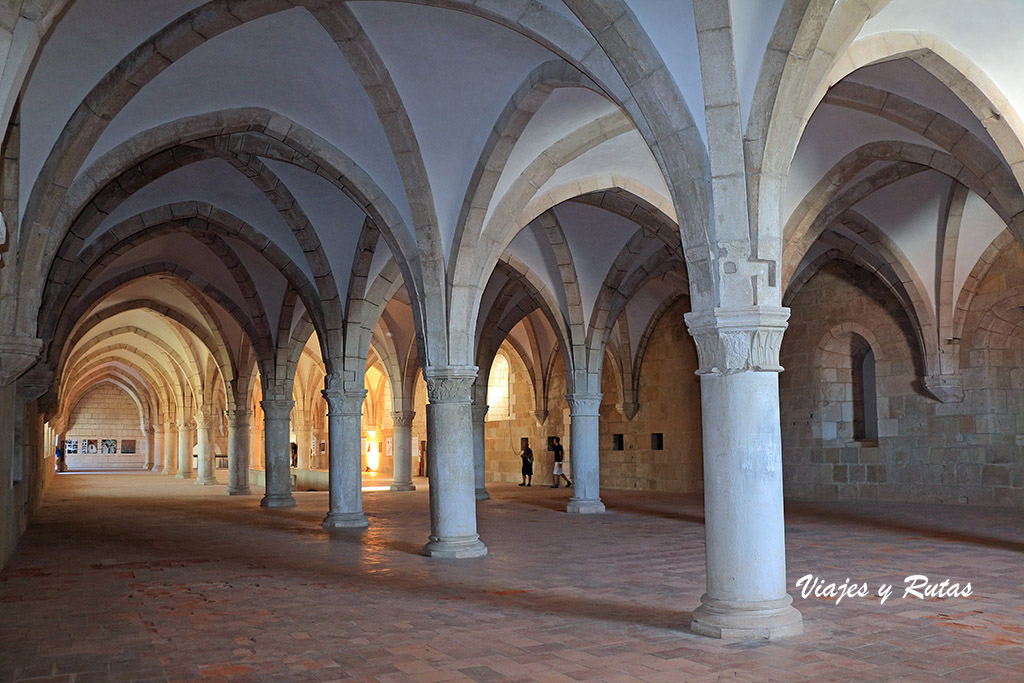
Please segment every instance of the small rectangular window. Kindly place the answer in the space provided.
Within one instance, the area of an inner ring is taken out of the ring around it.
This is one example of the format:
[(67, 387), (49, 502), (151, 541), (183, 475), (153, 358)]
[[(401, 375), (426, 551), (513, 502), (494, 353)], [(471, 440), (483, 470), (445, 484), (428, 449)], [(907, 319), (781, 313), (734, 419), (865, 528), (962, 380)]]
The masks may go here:
[(555, 437), (553, 436), (548, 436), (547, 439), (547, 451), (553, 451), (554, 449), (554, 441)]
[(663, 433), (651, 433), (651, 450), (663, 450)]
[(624, 450), (624, 443), (623, 434), (613, 434), (613, 451), (620, 451)]

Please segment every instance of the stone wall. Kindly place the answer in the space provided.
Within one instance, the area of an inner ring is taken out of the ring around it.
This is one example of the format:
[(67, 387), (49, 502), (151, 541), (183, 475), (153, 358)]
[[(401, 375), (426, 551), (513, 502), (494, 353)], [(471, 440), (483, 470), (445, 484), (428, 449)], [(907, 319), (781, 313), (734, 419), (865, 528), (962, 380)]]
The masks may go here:
[[(138, 407), (128, 394), (109, 383), (103, 383), (90, 390), (79, 400), (69, 419), (66, 439), (78, 441), (78, 453), (66, 455), (68, 469), (112, 469), (143, 468), (147, 462), (148, 446), (146, 437), (141, 431)], [(100, 452), (103, 438), (117, 440), (116, 453), (106, 454)], [(121, 453), (124, 439), (135, 440), (135, 454)], [(85, 453), (85, 444), (89, 439), (97, 442), (97, 453)]]
[[(638, 398), (639, 410), (631, 421), (621, 411), (622, 390), (610, 357), (606, 358), (602, 379), (603, 400), (600, 410), (600, 458), (601, 486), (605, 488), (684, 492), (701, 491), (703, 480), (700, 396), (696, 348), (686, 329), (683, 315), (689, 309), (685, 297), (666, 312), (652, 334), (641, 372)], [(521, 481), (521, 460), (518, 455), (520, 437), (528, 436), (535, 455), (535, 481), (547, 485), (551, 482), (552, 457), (546, 449), (548, 436), (559, 436), (569, 459), (571, 455), (569, 408), (564, 398), (566, 389), (564, 366), (560, 358), (556, 361), (550, 380), (547, 421), (540, 426), (534, 416), (535, 406), (528, 372), (519, 357), (506, 344), (504, 348), (511, 361), (511, 385), (512, 419), (486, 422), (487, 481)], [(653, 433), (662, 433), (663, 450), (652, 449)], [(622, 434), (623, 450), (614, 450), (614, 434)]]
[[(1024, 328), (1020, 327), (1021, 281), (1024, 253), (1016, 246), (1002, 253), (982, 283), (965, 319), (959, 353), (964, 386), (964, 401), (942, 404), (923, 388), (924, 361), (908, 315), (877, 277), (850, 263), (838, 261), (826, 265), (792, 298), (790, 326), (782, 343), (781, 362), (786, 369), (780, 377), (784, 482), (787, 495), (825, 500), (846, 499), (994, 505), (1024, 505), (1024, 462), (1017, 434), (1021, 433), (1021, 393), (1024, 388)], [(866, 341), (876, 359), (877, 439), (856, 438), (855, 360)]]
[[(611, 359), (606, 357), (606, 367), (602, 377), (603, 398), (600, 425), (602, 469), (602, 485), (610, 488), (683, 492), (701, 491), (703, 487), (702, 434), (699, 377), (695, 374), (698, 367), (696, 347), (686, 328), (683, 316), (690, 308), (685, 297), (667, 310), (653, 332), (641, 367), (637, 414), (629, 421), (621, 410), (621, 388), (610, 366)], [(652, 443), (653, 434), (661, 434), (663, 450), (655, 450)], [(613, 450), (614, 434), (622, 434), (623, 450)]]

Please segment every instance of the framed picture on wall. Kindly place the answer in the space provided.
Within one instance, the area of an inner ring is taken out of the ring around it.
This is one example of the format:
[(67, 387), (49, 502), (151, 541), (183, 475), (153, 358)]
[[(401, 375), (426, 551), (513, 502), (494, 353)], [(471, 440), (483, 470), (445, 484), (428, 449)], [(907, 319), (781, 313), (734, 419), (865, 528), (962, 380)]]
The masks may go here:
[(121, 454), (134, 454), (136, 451), (136, 440), (132, 439), (125, 439), (121, 441)]
[(100, 454), (116, 454), (117, 450), (117, 439), (102, 439), (100, 449), (101, 447)]
[(95, 439), (89, 439), (84, 442), (84, 452), (90, 454), (94, 454), (98, 453), (98, 441)]
[(69, 454), (78, 454), (78, 440), (65, 440), (65, 447), (64, 451), (66, 455)]

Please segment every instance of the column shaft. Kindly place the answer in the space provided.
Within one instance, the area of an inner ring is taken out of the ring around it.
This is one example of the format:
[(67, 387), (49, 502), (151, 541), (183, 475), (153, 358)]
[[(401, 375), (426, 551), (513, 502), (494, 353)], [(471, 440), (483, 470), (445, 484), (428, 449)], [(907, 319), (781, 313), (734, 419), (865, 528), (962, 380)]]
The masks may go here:
[(150, 452), (149, 465), (148, 469), (159, 472), (162, 469), (164, 448), (164, 431), (162, 426), (152, 429), (150, 441)]
[(260, 403), (264, 411), (265, 435), (265, 469), (266, 482), (265, 495), (260, 504), (263, 507), (274, 508), (295, 506), (295, 500), (291, 492), (290, 450), (289, 431), (290, 413), (295, 402), (291, 400), (265, 400)]
[(197, 414), (195, 422), (197, 431), (198, 453), (197, 463), (198, 468), (196, 484), (204, 486), (218, 484), (214, 474), (214, 458), (211, 431), (213, 421), (210, 415), (204, 412)]
[(362, 405), (367, 392), (363, 390), (345, 392), (339, 389), (327, 389), (323, 394), (328, 403), (329, 452), (329, 467), (330, 509), (321, 526), (327, 529), (368, 526), (368, 521), (362, 509), (361, 436)]
[(416, 489), (412, 482), (412, 423), (415, 415), (413, 411), (392, 412), (394, 428), (393, 440), (393, 460), (394, 466), (393, 483), (390, 487), (392, 491), (412, 491)]
[(163, 468), (161, 473), (164, 475), (170, 475), (175, 473), (176, 469), (177, 452), (176, 448), (177, 442), (176, 438), (177, 434), (176, 424), (169, 421), (165, 423), (163, 434), (164, 434), (163, 453)]
[(600, 498), (599, 441), (599, 410), (602, 397), (600, 393), (578, 393), (566, 395), (570, 408), (570, 461), (572, 476), (573, 494), (567, 506), (567, 512), (584, 514), (605, 512), (605, 507)]
[(249, 482), (250, 424), (251, 412), (247, 409), (236, 409), (228, 411), (229, 430), (228, 441), (228, 474), (229, 480), (225, 495), (251, 495), (251, 490)]
[(705, 517), (707, 590), (693, 616), (691, 629), (706, 636), (768, 640), (802, 632), (802, 616), (792, 605), (786, 584), (780, 421), (778, 382), (778, 353), (789, 310), (763, 307), (687, 314), (687, 324), (697, 344), (700, 361), (705, 492)]
[(423, 551), (426, 556), (448, 558), (467, 558), (485, 556), (488, 550), (477, 534), (475, 502), (471, 400), (471, 387), (477, 372), (476, 366), (435, 366), (425, 368), (424, 373), (430, 402), (427, 406), (428, 468), (430, 479), (431, 537)]
[(486, 500), (490, 498), (489, 494), (486, 489), (485, 459), (486, 443), (486, 427), (485, 416), (488, 410), (489, 406), (474, 403), (472, 407), (472, 416), (474, 468), (475, 496), (477, 500)]
[(178, 422), (178, 470), (175, 476), (180, 479), (189, 479), (193, 478), (192, 464), (192, 447), (190, 431), (186, 421)]

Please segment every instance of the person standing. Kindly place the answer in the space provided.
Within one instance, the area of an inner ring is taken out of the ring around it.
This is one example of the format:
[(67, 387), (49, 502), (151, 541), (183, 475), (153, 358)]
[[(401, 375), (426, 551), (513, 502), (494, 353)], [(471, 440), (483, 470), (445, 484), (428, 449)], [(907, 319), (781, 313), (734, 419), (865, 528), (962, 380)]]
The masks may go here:
[(559, 437), (552, 437), (553, 441), (553, 449), (552, 447), (554, 461), (552, 475), (553, 473), (553, 481), (552, 488), (558, 488), (560, 483), (560, 479), (564, 479), (566, 487), (571, 487), (572, 483), (564, 473), (563, 468), (564, 454), (564, 450), (560, 443)]
[(532, 481), (534, 457), (533, 452), (529, 445), (525, 445), (521, 454), (522, 462), (522, 470), (523, 482), (518, 486), (531, 486)]

